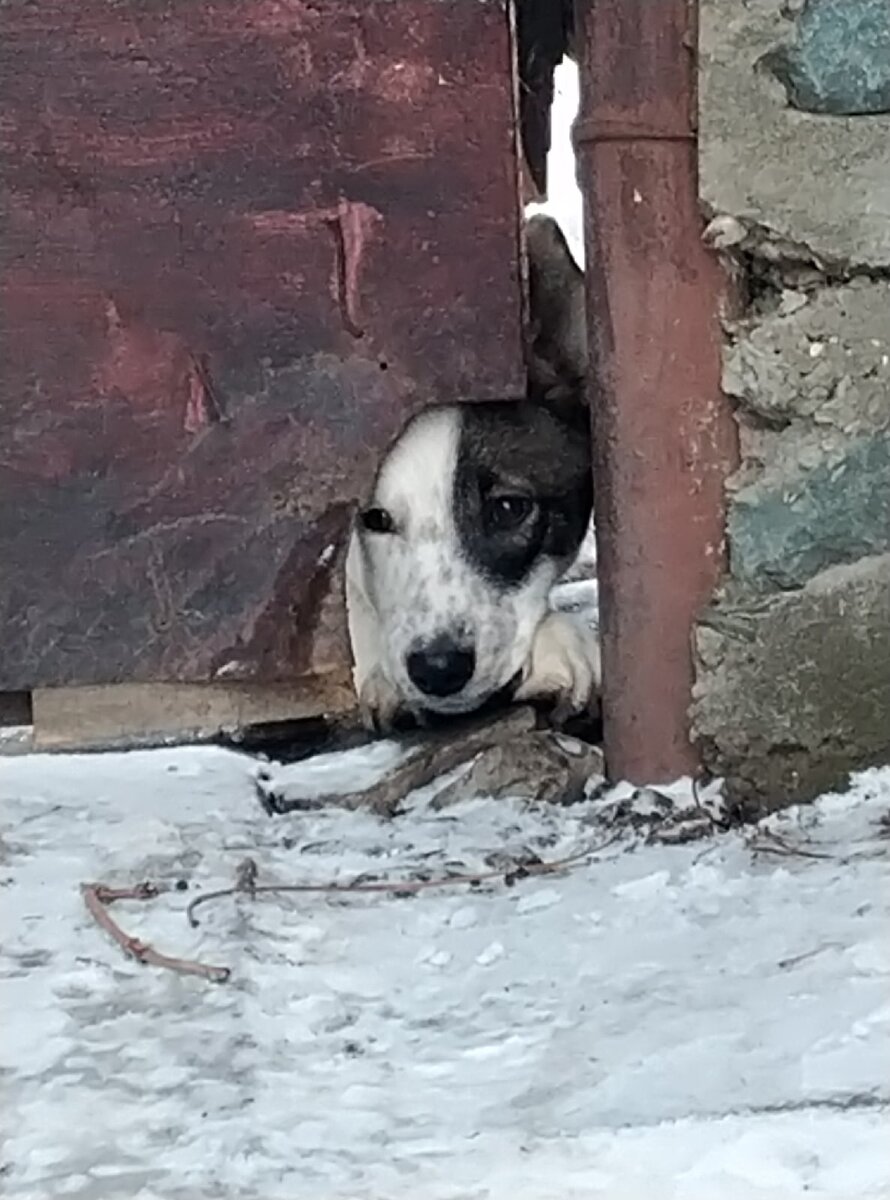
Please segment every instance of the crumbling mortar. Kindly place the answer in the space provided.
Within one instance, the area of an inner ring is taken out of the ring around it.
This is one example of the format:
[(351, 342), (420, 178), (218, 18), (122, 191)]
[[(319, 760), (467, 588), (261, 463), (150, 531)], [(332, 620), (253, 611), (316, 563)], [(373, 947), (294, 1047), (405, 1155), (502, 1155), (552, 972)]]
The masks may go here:
[(727, 259), (737, 301), (735, 314), (724, 318), (725, 333), (732, 339), (750, 322), (773, 314), (778, 309), (783, 292), (793, 291), (811, 293), (819, 289), (842, 287), (857, 279), (875, 282), (890, 281), (890, 265), (876, 265), (820, 255), (804, 242), (784, 237), (765, 224), (727, 214), (716, 213), (706, 204), (705, 213), (707, 224), (703, 235), (704, 241)]

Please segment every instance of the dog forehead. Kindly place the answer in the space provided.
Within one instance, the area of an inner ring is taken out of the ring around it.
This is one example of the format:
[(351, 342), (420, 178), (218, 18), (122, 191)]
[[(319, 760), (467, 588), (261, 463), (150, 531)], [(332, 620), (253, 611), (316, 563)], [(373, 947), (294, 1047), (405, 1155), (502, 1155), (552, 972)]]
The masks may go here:
[(403, 522), (409, 522), (413, 529), (431, 523), (440, 525), (451, 505), (460, 426), (459, 415), (454, 408), (442, 407), (425, 411), (411, 421), (385, 459), (378, 474), (374, 491), (375, 502), (390, 510)]
[(536, 404), (497, 401), (466, 406), (461, 418), (458, 466), (458, 487), (472, 477), (520, 485), (533, 493), (547, 495), (563, 490), (578, 470), (582, 458), (565, 426)]

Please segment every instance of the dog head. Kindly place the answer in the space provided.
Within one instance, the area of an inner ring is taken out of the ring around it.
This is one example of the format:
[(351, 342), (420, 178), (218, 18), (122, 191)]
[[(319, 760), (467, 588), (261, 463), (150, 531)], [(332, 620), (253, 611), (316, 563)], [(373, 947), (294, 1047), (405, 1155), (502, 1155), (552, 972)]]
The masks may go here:
[(530, 403), (503, 402), (432, 409), (422, 414), (406, 430), (380, 471), (371, 503), (358, 515), (355, 542), (365, 593), (375, 613), (385, 673), (408, 706), (446, 713), (471, 711), (511, 682), (527, 659), (536, 628), (546, 612), (551, 586), (574, 558), (587, 527), (591, 502), (589, 451), (586, 442), (544, 408)]

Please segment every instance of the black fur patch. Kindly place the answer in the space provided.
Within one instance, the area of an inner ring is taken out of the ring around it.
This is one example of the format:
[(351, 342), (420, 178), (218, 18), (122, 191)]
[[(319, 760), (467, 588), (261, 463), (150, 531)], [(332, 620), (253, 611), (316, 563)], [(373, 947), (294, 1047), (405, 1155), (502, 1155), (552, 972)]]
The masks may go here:
[[(543, 556), (556, 560), (562, 570), (575, 557), (588, 526), (592, 503), (590, 439), (585, 421), (566, 423), (540, 404), (504, 401), (464, 405), (462, 412), (460, 441), (454, 487), (454, 510), (458, 538), (464, 554), (481, 574), (507, 591), (520, 585)], [(515, 528), (504, 530), (488, 528), (484, 519), (485, 501), (494, 492), (528, 496), (536, 503), (532, 514)]]

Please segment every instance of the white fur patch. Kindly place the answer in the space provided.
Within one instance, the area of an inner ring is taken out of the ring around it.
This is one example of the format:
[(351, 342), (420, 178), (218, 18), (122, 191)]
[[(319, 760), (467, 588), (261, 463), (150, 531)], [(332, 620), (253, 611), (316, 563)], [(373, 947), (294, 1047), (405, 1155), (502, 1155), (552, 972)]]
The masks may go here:
[(538, 626), (516, 695), (517, 700), (555, 697), (566, 713), (579, 712), (586, 706), (594, 689), (598, 690), (601, 682), (601, 662), (598, 638), (590, 624), (575, 614), (551, 611)]

